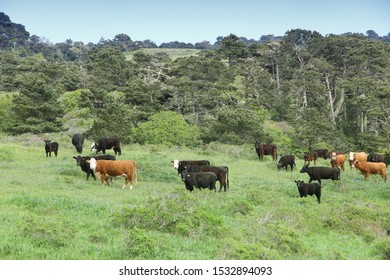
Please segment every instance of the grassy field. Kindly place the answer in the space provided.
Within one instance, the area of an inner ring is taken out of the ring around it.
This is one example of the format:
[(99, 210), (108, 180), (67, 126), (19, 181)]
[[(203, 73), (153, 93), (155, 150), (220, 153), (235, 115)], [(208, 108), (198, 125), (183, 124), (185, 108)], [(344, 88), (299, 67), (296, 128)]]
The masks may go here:
[(200, 50), (190, 49), (184, 49), (164, 48), (143, 48), (138, 50), (125, 53), (127, 60), (131, 60), (132, 59), (134, 54), (138, 52), (142, 52), (146, 54), (152, 55), (156, 55), (158, 53), (166, 53), (169, 57), (170, 59), (174, 60), (181, 57), (187, 57), (191, 56), (196, 55), (200, 52)]
[[(323, 181), (322, 204), (318, 204), (315, 197), (300, 198), (294, 180), (301, 179), (307, 181), (309, 175), (298, 173), (304, 162), (300, 158), (293, 172), (277, 171), (276, 165), (268, 156), (264, 162), (258, 162), (253, 146), (225, 146), (214, 144), (197, 150), (175, 147), (124, 145), (121, 159), (135, 159), (138, 166), (138, 180), (132, 190), (122, 189), (123, 179), (114, 179), (111, 186), (101, 186), (100, 181), (86, 181), (86, 176), (71, 158), (77, 154), (68, 136), (51, 135), (51, 139), (60, 143), (58, 158), (45, 156), (43, 137), (28, 135), (16, 137), (0, 135), (0, 165), (1, 169), (0, 208), (0, 259), (106, 260), (110, 259), (221, 260), (233, 259), (318, 260), (332, 259), (365, 260), (390, 259), (390, 185), (377, 176), (364, 181), (363, 176), (355, 170), (342, 172), (340, 181)], [(213, 165), (227, 165), (230, 169), (230, 188), (228, 192), (217, 193), (207, 190), (188, 192), (174, 170), (170, 161), (176, 159), (209, 159)], [(320, 160), (316, 165), (330, 165), (326, 160)], [(86, 147), (84, 155), (91, 154)]]

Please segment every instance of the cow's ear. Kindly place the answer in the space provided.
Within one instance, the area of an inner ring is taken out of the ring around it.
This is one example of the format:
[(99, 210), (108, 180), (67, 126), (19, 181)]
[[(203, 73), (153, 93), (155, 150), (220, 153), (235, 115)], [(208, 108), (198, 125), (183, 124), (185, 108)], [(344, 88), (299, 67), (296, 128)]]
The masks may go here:
[(87, 163), (91, 163), (90, 162), (89, 158), (88, 160), (86, 160)]

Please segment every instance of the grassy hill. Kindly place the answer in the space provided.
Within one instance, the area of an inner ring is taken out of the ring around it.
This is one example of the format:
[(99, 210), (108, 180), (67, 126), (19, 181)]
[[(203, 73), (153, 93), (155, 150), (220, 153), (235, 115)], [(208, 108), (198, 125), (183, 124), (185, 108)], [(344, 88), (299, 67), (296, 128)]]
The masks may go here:
[(150, 55), (154, 55), (158, 53), (165, 53), (173, 60), (177, 58), (183, 57), (187, 57), (191, 56), (196, 55), (200, 52), (200, 50), (190, 49), (182, 49), (162, 48), (143, 48), (135, 51), (127, 52), (126, 51), (125, 55), (128, 60), (132, 59), (134, 54), (138, 52), (142, 52)]
[[(264, 162), (259, 162), (253, 146), (229, 146), (214, 144), (195, 150), (185, 148), (156, 146), (124, 145), (121, 159), (135, 159), (138, 166), (138, 180), (132, 190), (122, 188), (124, 179), (114, 179), (111, 185), (102, 187), (100, 181), (86, 181), (86, 177), (72, 157), (77, 154), (68, 136), (50, 135), (52, 141), (58, 141), (60, 145), (58, 158), (45, 156), (43, 137), (28, 135), (16, 137), (0, 135), (0, 165), (1, 169), (0, 206), (0, 259), (102, 259), (180, 259), (184, 260), (195, 259), (208, 260), (223, 259), (283, 259), (288, 260), (311, 259), (329, 259), (370, 260), (390, 258), (390, 182), (383, 182), (379, 176), (374, 176), (365, 181), (362, 175), (355, 170), (342, 172), (340, 181), (323, 181), (322, 204), (318, 204), (315, 197), (300, 198), (294, 180), (301, 179), (308, 181), (308, 175), (299, 173), (304, 161), (299, 159), (293, 172), (277, 171), (276, 165), (268, 156)], [(187, 191), (174, 170), (170, 161), (176, 159), (209, 159), (212, 164), (230, 166), (230, 190), (225, 193), (203, 190)], [(85, 144), (84, 155), (90, 154), (88, 140)], [(316, 165), (329, 165), (329, 161), (321, 160)]]

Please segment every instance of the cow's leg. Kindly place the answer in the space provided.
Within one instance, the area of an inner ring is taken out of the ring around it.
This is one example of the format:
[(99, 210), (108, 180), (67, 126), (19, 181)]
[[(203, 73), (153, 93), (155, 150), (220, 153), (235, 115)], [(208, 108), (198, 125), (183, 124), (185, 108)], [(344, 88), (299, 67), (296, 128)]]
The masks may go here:
[(109, 176), (106, 174), (102, 174), (100, 175), (101, 177), (102, 187), (104, 184), (105, 181), (109, 187), (110, 184), (109, 181)]
[[(91, 170), (90, 174), (91, 174), (95, 181), (96, 181), (96, 177), (93, 171)], [(89, 176), (88, 175), (88, 177), (89, 177)]]

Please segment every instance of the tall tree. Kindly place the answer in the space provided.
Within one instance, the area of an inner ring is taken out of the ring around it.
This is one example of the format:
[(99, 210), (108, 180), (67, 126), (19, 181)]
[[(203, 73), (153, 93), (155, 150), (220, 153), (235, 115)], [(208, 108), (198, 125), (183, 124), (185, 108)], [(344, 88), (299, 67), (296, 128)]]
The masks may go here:
[(29, 73), (25, 75), (24, 83), (21, 86), (19, 95), (16, 95), (13, 101), (13, 110), (15, 114), (14, 124), (7, 129), (11, 133), (17, 134), (30, 132), (33, 133), (44, 133), (60, 131), (62, 129), (60, 119), (63, 115), (63, 111), (57, 99), (58, 97), (53, 88), (48, 82), (48, 78), (39, 73)]

